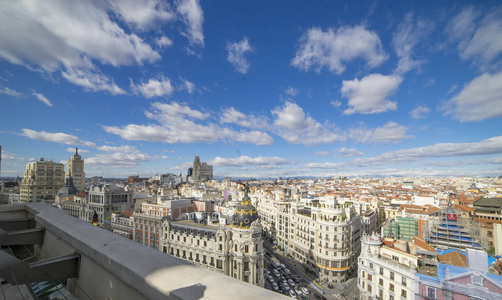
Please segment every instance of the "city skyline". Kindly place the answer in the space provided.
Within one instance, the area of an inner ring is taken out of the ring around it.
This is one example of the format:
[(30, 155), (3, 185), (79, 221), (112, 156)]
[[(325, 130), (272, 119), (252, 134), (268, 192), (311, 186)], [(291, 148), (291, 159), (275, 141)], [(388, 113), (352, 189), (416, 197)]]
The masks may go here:
[(203, 161), (213, 165), (215, 177), (265, 178), (272, 177), (380, 176), (502, 176), (502, 59), (502, 7), (495, 1), (473, 2), (455, 1), (442, 5), (431, 1), (402, 5), (387, 2), (365, 1), (340, 3), (196, 1), (82, 1), (70, 4), (58, 0), (46, 1), (42, 8), (27, 0), (6, 2), (0, 13), (0, 76), (2, 177), (22, 176), (29, 160), (43, 157), (67, 164), (76, 147), (84, 160), (86, 176), (121, 177), (186, 172), (196, 154)]

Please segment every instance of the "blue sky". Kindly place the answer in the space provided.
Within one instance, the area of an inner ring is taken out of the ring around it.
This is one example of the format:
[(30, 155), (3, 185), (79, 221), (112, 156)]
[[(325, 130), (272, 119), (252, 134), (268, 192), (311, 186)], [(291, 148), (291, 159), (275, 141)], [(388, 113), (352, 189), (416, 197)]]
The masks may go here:
[(33, 0), (5, 0), (0, 11), (0, 142), (3, 148), (2, 176), (22, 176), (29, 158), (47, 158), (66, 162), (77, 146), (84, 159), (87, 176), (149, 176), (165, 172), (184, 173), (196, 154), (214, 166), (216, 176), (259, 177), (394, 175), (413, 176), (502, 175), (502, 7), (498, 1), (453, 1), (446, 4), (429, 1), (395, 3), (391, 1), (181, 1), (141, 0), (76, 1), (48, 0), (42, 6)]

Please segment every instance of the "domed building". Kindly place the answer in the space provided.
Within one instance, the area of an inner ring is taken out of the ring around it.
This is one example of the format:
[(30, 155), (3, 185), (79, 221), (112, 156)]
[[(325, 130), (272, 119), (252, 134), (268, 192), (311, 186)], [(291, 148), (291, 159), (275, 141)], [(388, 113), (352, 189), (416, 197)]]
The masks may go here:
[(68, 173), (64, 186), (57, 193), (55, 199), (55, 204), (57, 205), (61, 204), (61, 202), (65, 201), (69, 201), (73, 200), (73, 196), (74, 196), (79, 192), (77, 188), (74, 185), (73, 178), (70, 173), (69, 175)]
[(244, 196), (240, 205), (234, 212), (232, 224), (232, 239), (230, 247), (230, 273), (229, 275), (240, 280), (258, 285), (263, 285), (264, 252), (262, 234), (263, 228), (256, 208), (251, 204), (251, 200), (248, 195), (249, 187), (245, 185)]
[(235, 211), (233, 217), (232, 228), (250, 228), (251, 224), (255, 221), (259, 219), (258, 213), (256, 208), (251, 204), (251, 200), (248, 195), (249, 188), (246, 187), (245, 193), (240, 205)]
[(244, 197), (233, 214), (231, 224), (221, 224), (217, 226), (207, 224), (207, 220), (196, 224), (193, 220), (164, 220), (162, 225), (160, 247), (161, 251), (186, 260), (198, 265), (249, 283), (263, 287), (265, 283), (264, 273), (264, 250), (262, 236), (262, 226), (256, 208), (252, 205), (248, 194), (249, 188), (246, 187)]

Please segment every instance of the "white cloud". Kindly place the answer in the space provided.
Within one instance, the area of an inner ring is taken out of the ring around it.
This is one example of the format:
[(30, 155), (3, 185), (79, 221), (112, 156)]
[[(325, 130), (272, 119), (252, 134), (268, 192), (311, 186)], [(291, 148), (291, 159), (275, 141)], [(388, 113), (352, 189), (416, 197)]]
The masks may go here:
[(445, 113), (445, 115), (452, 115), (454, 119), (458, 119), (462, 122), (475, 121), (480, 121), (491, 118), (497, 118), (502, 116), (502, 72), (492, 75), (488, 73), (485, 73), (473, 79), (470, 83), (466, 84), (460, 93), (451, 99), (441, 108)]
[(346, 69), (345, 63), (361, 58), (365, 60), (369, 68), (373, 68), (380, 65), (389, 58), (383, 49), (380, 39), (376, 33), (368, 30), (362, 25), (352, 27), (344, 26), (336, 29), (330, 28), (325, 31), (319, 28), (314, 27), (309, 29), (299, 40), (300, 45), (295, 57), (292, 59), (291, 64), (300, 69), (307, 71), (311, 68), (315, 68), (318, 71), (325, 67), (331, 71), (340, 74)]
[(232, 64), (236, 72), (238, 72), (245, 75), (248, 71), (250, 66), (248, 61), (245, 57), (246, 54), (253, 51), (253, 49), (249, 43), (248, 39), (245, 37), (239, 42), (228, 43), (226, 48), (228, 52), (227, 60)]
[(115, 66), (146, 62), (152, 62), (160, 58), (159, 54), (134, 33), (127, 33), (115, 22), (111, 18), (109, 11), (114, 9), (107, 2), (79, 1), (64, 6), (60, 0), (46, 0), (43, 5), (34, 5), (29, 1), (9, 1), (3, 4), (3, 8), (0, 12), (0, 31), (3, 37), (2, 49), (0, 51), (0, 56), (12, 63), (30, 66), (34, 65), (51, 72), (57, 70), (60, 66), (71, 67), (89, 67), (91, 59)]
[(195, 90), (195, 85), (191, 82), (187, 80), (182, 78), (183, 85), (182, 89), (184, 89), (190, 94), (192, 94)]
[(190, 45), (196, 45), (204, 48), (203, 22), (204, 20), (203, 12), (198, 0), (180, 0), (176, 2), (176, 9), (182, 20), (186, 24), (187, 28), (183, 34), (188, 38)]
[(273, 140), (267, 133), (258, 131), (233, 130), (205, 120), (210, 116), (208, 114), (174, 102), (170, 103), (159, 103), (157, 102), (152, 104), (152, 110), (144, 113), (150, 119), (158, 121), (160, 125), (151, 124), (145, 125), (130, 124), (122, 127), (112, 126), (103, 126), (104, 130), (109, 133), (120, 135), (123, 139), (130, 140), (143, 140), (155, 142), (176, 143), (184, 143), (205, 142), (210, 143), (222, 140), (236, 141), (261, 145), (266, 145), (271, 144)]
[[(82, 149), (78, 149), (78, 152), (81, 154), (88, 154), (89, 152), (89, 150)], [(75, 153), (76, 149), (74, 148), (67, 148), (66, 150), (68, 151), (66, 152)]]
[(361, 156), (365, 155), (361, 152), (353, 148), (345, 148), (343, 147), (341, 148), (333, 150), (336, 151), (343, 155), (345, 157), (350, 157)]
[(339, 108), (341, 106), (341, 102), (336, 100), (334, 100), (330, 102), (330, 106), (331, 105), (336, 108)]
[(313, 153), (315, 154), (314, 155), (319, 157), (323, 157), (331, 155), (331, 153), (327, 151), (317, 151)]
[(276, 133), (288, 142), (294, 144), (299, 144), (312, 145), (330, 143), (346, 140), (343, 136), (334, 132), (333, 131), (334, 125), (327, 124), (326, 126), (321, 125), (310, 116), (305, 114), (302, 108), (296, 104), (291, 102), (285, 102), (282, 107), (278, 107), (272, 110), (272, 114), (275, 118), (274, 122)]
[(424, 118), (426, 114), (430, 113), (430, 108), (426, 106), (418, 106), (410, 112), (410, 116), (414, 119), (420, 119)]
[(116, 152), (110, 149), (106, 150), (107, 153), (97, 155), (86, 159), (85, 163), (96, 168), (129, 168), (137, 166), (141, 163), (164, 158), (161, 156), (151, 156), (138, 150), (135, 147), (123, 146), (121, 147), (115, 147), (119, 149)]
[(294, 88), (290, 86), (290, 87), (287, 88), (284, 92), (285, 94), (290, 96), (293, 97), (297, 95), (298, 95), (298, 94), (300, 90), (298, 88)]
[(343, 112), (344, 115), (350, 115), (355, 113), (366, 114), (370, 114), (381, 113), (390, 110), (397, 110), (397, 103), (391, 101), (387, 98), (396, 91), (403, 79), (400, 76), (392, 75), (371, 74), (361, 79), (362, 80), (356, 79), (349, 81), (343, 80), (341, 91), (343, 97), (348, 98), (348, 106), (350, 107)]
[(446, 30), (449, 35), (451, 40), (459, 42), (457, 48), (461, 58), (465, 60), (471, 59), (483, 69), (492, 67), (495, 60), (500, 57), (502, 50), (502, 20), (500, 16), (502, 8), (496, 8), (479, 20), (480, 13), (472, 7), (466, 7), (456, 16), (452, 20), (448, 25)]
[(126, 22), (134, 25), (141, 29), (145, 30), (159, 23), (175, 20), (176, 16), (172, 9), (168, 3), (160, 0), (110, 0), (110, 3), (114, 9), (122, 18)]
[(1, 155), (2, 160), (8, 161), (6, 160), (13, 161), (23, 161), (24, 159), (18, 155), (13, 153), (11, 153), (3, 149), (2, 148)]
[(379, 143), (394, 142), (398, 142), (403, 139), (406, 139), (412, 137), (406, 135), (407, 127), (398, 124), (394, 122), (388, 121), (384, 126), (373, 129), (367, 129), (365, 124), (363, 123), (358, 127), (351, 128), (349, 131), (349, 138), (358, 142), (363, 143)]
[(225, 123), (231, 123), (236, 124), (240, 126), (250, 128), (261, 129), (269, 127), (268, 121), (265, 117), (257, 116), (251, 114), (247, 115), (239, 111), (232, 107), (223, 109), (222, 114), (220, 117), (220, 123), (224, 124)]
[(169, 79), (162, 76), (160, 80), (154, 79), (149, 79), (148, 83), (134, 84), (131, 79), (131, 87), (134, 93), (143, 95), (145, 98), (160, 97), (167, 96), (171, 95), (174, 90)]
[(156, 39), (155, 42), (157, 46), (161, 48), (165, 48), (170, 47), (173, 43), (173, 41), (167, 37), (165, 36), (161, 36), (161, 37)]
[(397, 30), (393, 36), (393, 45), (399, 60), (397, 68), (395, 72), (398, 74), (403, 74), (411, 70), (411, 69), (419, 67), (424, 61), (414, 59), (414, 49), (419, 43), (423, 39), (432, 31), (433, 27), (432, 22), (421, 19), (415, 20), (412, 13), (408, 13), (405, 17), (403, 22), (399, 24)]
[(7, 87), (0, 87), (0, 94), (4, 94), (18, 98), (19, 98), (24, 95), (23, 94), (13, 89), (11, 89)]
[(28, 129), (23, 129), (22, 135), (27, 137), (31, 139), (44, 140), (42, 141), (54, 142), (62, 144), (73, 145), (82, 145), (91, 147), (95, 147), (95, 143), (87, 141), (82, 141), (77, 137), (73, 135), (59, 132), (53, 133), (42, 131), (36, 131)]
[(292, 164), (289, 160), (283, 158), (277, 157), (263, 157), (261, 156), (253, 158), (244, 155), (237, 158), (226, 158), (216, 157), (210, 162), (213, 166), (217, 167), (230, 166), (234, 167), (249, 166), (266, 166), (275, 165), (275, 166), (279, 165)]
[(0, 13), (0, 34), (3, 38), (0, 57), (13, 64), (22, 65), (30, 69), (42, 70), (50, 73), (61, 71), (63, 77), (73, 83), (81, 86), (90, 91), (107, 91), (113, 94), (121, 94), (125, 92), (117, 87), (109, 77), (103, 74), (96, 66), (95, 62), (105, 65), (119, 66), (150, 63), (160, 59), (160, 55), (132, 30), (125, 31), (116, 20), (116, 16), (121, 16), (124, 21), (137, 27), (148, 27), (152, 22), (165, 21), (168, 13), (159, 2), (154, 0), (131, 1), (74, 1), (70, 3), (60, 0), (46, 0), (43, 5), (36, 5), (31, 1), (8, 1), (3, 4)]
[(106, 76), (105, 75), (88, 70), (84, 69), (80, 69), (68, 68), (67, 70), (62, 72), (62, 76), (69, 81), (84, 88), (86, 90), (95, 92), (98, 91), (106, 91), (114, 95), (125, 94), (125, 91), (116, 85), (113, 80)]
[(374, 157), (368, 158), (356, 159), (351, 162), (351, 165), (358, 166), (370, 166), (392, 164), (415, 161), (433, 157), (453, 157), (466, 156), (485, 155), (498, 154), (502, 153), (502, 136), (497, 136), (479, 142), (467, 143), (441, 143), (433, 145), (389, 152)]
[(310, 168), (327, 169), (340, 169), (344, 168), (345, 165), (341, 163), (332, 163), (326, 162), (324, 163), (309, 163), (305, 165), (306, 168)]
[(33, 92), (32, 94), (40, 101), (47, 105), (48, 106), (52, 107), (53, 105), (44, 95), (39, 93)]

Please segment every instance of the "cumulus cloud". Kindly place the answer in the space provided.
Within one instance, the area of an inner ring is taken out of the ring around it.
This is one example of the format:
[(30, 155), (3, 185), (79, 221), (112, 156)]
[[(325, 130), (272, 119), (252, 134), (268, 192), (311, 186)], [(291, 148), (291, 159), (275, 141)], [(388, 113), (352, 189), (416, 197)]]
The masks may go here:
[(267, 128), (269, 126), (268, 121), (265, 117), (252, 115), (253, 114), (245, 114), (239, 111), (232, 107), (223, 109), (222, 113), (220, 117), (220, 123), (224, 124), (225, 123), (231, 123), (236, 124), (243, 127), (259, 129)]
[(91, 147), (95, 147), (95, 143), (81, 140), (77, 137), (73, 135), (59, 132), (53, 133), (42, 131), (36, 131), (29, 129), (23, 129), (22, 135), (31, 139), (44, 140), (42, 141), (54, 142), (62, 144), (73, 145), (82, 145)]
[(134, 33), (127, 33), (112, 19), (108, 12), (113, 9), (107, 1), (98, 2), (84, 1), (73, 2), (69, 5), (62, 5), (61, 1), (55, 0), (47, 0), (43, 6), (31, 5), (29, 1), (10, 1), (5, 3), (0, 15), (0, 28), (4, 40), (0, 55), (11, 63), (25, 65), (34, 65), (48, 71), (54, 71), (61, 66), (81, 67), (89, 65), (89, 60), (94, 59), (113, 66), (128, 65), (135, 63), (152, 62), (160, 58), (159, 54)]
[(43, 94), (34, 92), (32, 94), (40, 101), (47, 105), (48, 106), (52, 107), (53, 105)]
[(161, 36), (161, 37), (156, 39), (155, 42), (157, 46), (161, 48), (165, 48), (170, 47), (173, 43), (173, 41), (167, 37), (165, 36)]
[(355, 159), (351, 163), (351, 165), (358, 166), (372, 166), (408, 162), (421, 160), (427, 158), (440, 157), (444, 158), (451, 157), (485, 155), (499, 154), (502, 153), (502, 136), (497, 136), (479, 142), (467, 143), (440, 143), (433, 145), (388, 152), (374, 157), (368, 158)]
[(343, 112), (344, 115), (350, 115), (355, 113), (366, 114), (370, 114), (381, 113), (390, 110), (397, 110), (397, 103), (389, 100), (388, 97), (396, 91), (403, 79), (402, 77), (395, 75), (390, 75), (372, 74), (360, 79), (362, 80), (356, 79), (349, 81), (343, 80), (341, 90), (342, 96), (348, 99), (348, 106), (350, 107)]
[(327, 151), (317, 151), (313, 153), (315, 154), (314, 155), (319, 157), (323, 157), (331, 155), (331, 153)]
[(402, 23), (399, 24), (397, 30), (393, 36), (393, 43), (395, 51), (399, 59), (397, 68), (395, 72), (398, 74), (403, 74), (411, 70), (411, 69), (419, 67), (424, 61), (414, 59), (413, 56), (415, 56), (414, 49), (419, 43), (423, 39), (432, 31), (433, 27), (432, 22), (424, 20), (420, 18), (415, 19), (412, 13), (408, 13), (405, 17)]
[(305, 114), (304, 110), (296, 104), (288, 101), (282, 107), (278, 107), (271, 111), (274, 118), (274, 124), (277, 134), (290, 143), (297, 144), (314, 145), (319, 144), (332, 143), (337, 141), (341, 141), (345, 139), (342, 135), (334, 132), (334, 125), (327, 124), (326, 126), (323, 125), (314, 120), (311, 116)]
[(84, 88), (84, 90), (96, 92), (99, 91), (106, 91), (114, 95), (125, 94), (125, 91), (119, 87), (114, 83), (112, 79), (103, 74), (91, 70), (72, 68), (68, 68), (67, 70), (62, 72), (62, 76), (69, 81)]
[(169, 4), (167, 2), (159, 0), (110, 0), (110, 3), (116, 12), (121, 16), (123, 20), (130, 24), (132, 24), (143, 30), (149, 29), (156, 24), (174, 20), (176, 16)]
[[(111, 147), (104, 149), (99, 149), (108, 152), (106, 153), (102, 153), (86, 159), (85, 163), (96, 168), (129, 168), (137, 166), (141, 163), (146, 162), (153, 160), (164, 158), (166, 157), (161, 156), (151, 156), (138, 150), (134, 147), (126, 146), (121, 146), (117, 147)], [(107, 146), (97, 148), (102, 148)]]
[(345, 157), (350, 157), (361, 156), (365, 155), (361, 152), (353, 148), (347, 148), (341, 147), (343, 148), (335, 149), (334, 151), (338, 152), (344, 156)]
[(176, 8), (177, 12), (187, 27), (183, 33), (189, 41), (190, 45), (194, 45), (204, 47), (204, 43), (203, 24), (204, 19), (203, 12), (198, 0), (180, 0), (176, 2), (177, 7)]
[(492, 75), (488, 73), (485, 73), (475, 78), (463, 87), (462, 91), (457, 95), (449, 100), (441, 109), (444, 111), (445, 115), (452, 115), (454, 119), (460, 120), (461, 122), (480, 121), (491, 118), (497, 118), (502, 116), (502, 72)]
[(205, 142), (210, 143), (222, 140), (236, 141), (261, 145), (266, 145), (271, 144), (273, 140), (267, 133), (259, 131), (235, 130), (207, 121), (209, 114), (175, 102), (167, 103), (152, 103), (152, 109), (144, 114), (150, 119), (158, 121), (160, 124), (151, 124), (147, 125), (135, 124), (130, 124), (122, 127), (112, 126), (102, 126), (106, 132), (119, 135), (126, 140), (142, 140), (155, 142), (176, 143), (186, 143)]
[(483, 69), (492, 67), (495, 60), (499, 58), (502, 51), (502, 20), (500, 16), (502, 12), (502, 8), (498, 7), (480, 19), (481, 13), (472, 7), (466, 7), (449, 22), (446, 31), (451, 41), (458, 42), (457, 49), (461, 58), (465, 60), (471, 59)]
[(11, 89), (7, 87), (0, 87), (0, 94), (3, 94), (15, 97), (15, 98), (19, 98), (23, 96), (23, 94), (13, 89)]
[(147, 83), (135, 84), (131, 81), (131, 87), (134, 93), (140, 94), (146, 98), (159, 97), (167, 96), (171, 95), (174, 89), (171, 84), (169, 79), (163, 76), (159, 79), (149, 79)]
[(279, 165), (292, 164), (289, 160), (283, 158), (277, 157), (263, 157), (261, 156), (253, 158), (244, 155), (237, 158), (225, 158), (217, 157), (213, 159), (210, 163), (214, 166), (220, 167), (227, 166), (237, 167), (246, 166), (264, 166)]
[(325, 31), (319, 28), (314, 27), (309, 29), (299, 40), (300, 44), (296, 56), (292, 59), (291, 64), (300, 69), (307, 71), (311, 68), (315, 68), (318, 71), (325, 67), (331, 71), (340, 74), (346, 69), (345, 64), (359, 58), (366, 61), (367, 67), (372, 68), (380, 65), (388, 59), (388, 56), (383, 49), (381, 41), (376, 33), (368, 30), (362, 25), (352, 27), (344, 26), (335, 29), (329, 28)]
[(226, 48), (228, 52), (227, 59), (233, 66), (236, 72), (243, 74), (246, 74), (248, 71), (250, 66), (248, 61), (245, 57), (246, 54), (252, 52), (253, 50), (247, 38), (245, 37), (239, 42), (228, 42)]
[(364, 123), (361, 123), (359, 127), (354, 127), (349, 130), (349, 138), (358, 142), (363, 143), (379, 143), (394, 142), (398, 142), (403, 139), (412, 138), (406, 135), (407, 127), (403, 126), (389, 120), (384, 126), (372, 129), (368, 129)]
[[(139, 37), (135, 29), (145, 30), (156, 24), (172, 20), (174, 16), (167, 4), (158, 0), (124, 1), (109, 0), (105, 1), (74, 1), (69, 4), (59, 0), (46, 0), (43, 5), (33, 5), (32, 1), (8, 1), (4, 3), (0, 12), (0, 34), (3, 38), (0, 57), (11, 63), (50, 73), (61, 71), (62, 76), (69, 81), (90, 91), (108, 91), (114, 94), (124, 94), (122, 90), (114, 84), (112, 80), (98, 69), (96, 62), (104, 65), (119, 66), (151, 63), (160, 59), (160, 55), (146, 42)], [(121, 27), (122, 24), (131, 27), (127, 30)]]
[(430, 108), (426, 106), (418, 106), (410, 112), (410, 116), (414, 119), (420, 119), (424, 118), (426, 114), (430, 113)]

